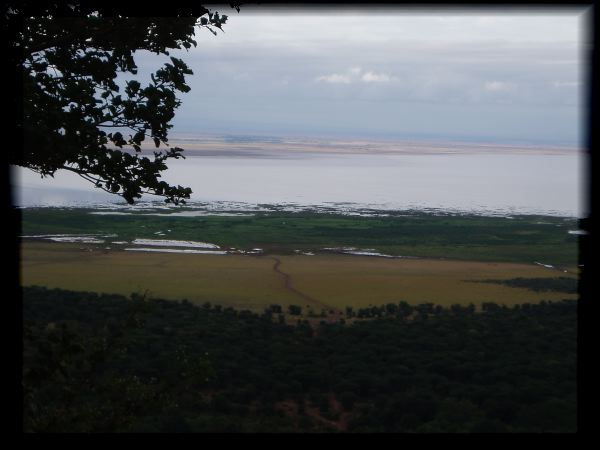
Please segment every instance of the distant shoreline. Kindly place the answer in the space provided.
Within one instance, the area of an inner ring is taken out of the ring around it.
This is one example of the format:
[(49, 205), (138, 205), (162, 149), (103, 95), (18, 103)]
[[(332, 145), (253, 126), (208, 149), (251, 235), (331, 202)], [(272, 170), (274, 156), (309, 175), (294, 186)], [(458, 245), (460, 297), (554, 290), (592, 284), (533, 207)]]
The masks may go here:
[[(274, 155), (285, 153), (294, 154), (347, 154), (424, 155), (475, 154), (524, 154), (547, 155), (569, 155), (585, 153), (585, 149), (566, 146), (538, 144), (505, 144), (452, 141), (442, 142), (438, 141), (392, 140), (344, 139), (274, 137), (248, 136), (207, 135), (194, 137), (175, 137), (169, 140), (170, 147), (180, 147), (184, 149), (187, 156), (245, 156), (256, 157)], [(148, 141), (142, 146), (142, 150), (153, 151), (158, 150)]]

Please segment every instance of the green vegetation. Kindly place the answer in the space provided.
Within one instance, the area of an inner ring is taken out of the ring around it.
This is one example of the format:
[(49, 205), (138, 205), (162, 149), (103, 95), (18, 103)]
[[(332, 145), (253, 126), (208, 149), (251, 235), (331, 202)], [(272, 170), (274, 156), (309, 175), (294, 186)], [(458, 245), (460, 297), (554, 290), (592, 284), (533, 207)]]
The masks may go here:
[(479, 282), (499, 284), (505, 285), (513, 287), (524, 288), (537, 292), (559, 292), (571, 294), (576, 294), (578, 291), (578, 284), (577, 279), (566, 277), (557, 277), (555, 278), (518, 278), (502, 280), (480, 280)]
[(508, 304), (577, 298), (575, 294), (567, 294), (516, 289), (498, 284), (466, 282), (472, 280), (552, 277), (561, 272), (532, 264), (495, 263), (418, 259), (395, 259), (376, 257), (327, 254), (313, 256), (295, 255), (277, 256), (152, 253), (107, 250), (101, 245), (25, 241), (22, 246), (21, 281), (23, 286), (38, 285), (55, 288), (127, 295), (132, 292), (149, 292), (155, 297), (178, 300), (185, 298), (196, 304), (211, 303), (259, 312), (272, 303), (284, 305), (296, 304), (302, 306), (302, 312), (308, 314), (310, 305), (318, 314), (323, 306), (341, 309), (347, 306), (364, 307), (403, 300), (413, 303), (433, 302), (444, 305), (489, 302)]
[(263, 248), (267, 253), (290, 254), (295, 250), (318, 251), (328, 247), (345, 247), (372, 248), (384, 254), (465, 260), (532, 263), (537, 260), (547, 264), (573, 267), (577, 265), (578, 237), (567, 232), (577, 228), (577, 220), (543, 216), (515, 216), (511, 219), (470, 215), (438, 215), (420, 212), (403, 212), (392, 216), (366, 217), (347, 216), (339, 214), (278, 212), (257, 213), (253, 216), (211, 216), (189, 217), (167, 215), (157, 216), (148, 211), (136, 212), (129, 215), (96, 215), (89, 209), (29, 208), (23, 210), (23, 235), (71, 233), (78, 234), (90, 233), (116, 234), (115, 241), (139, 238), (157, 238), (156, 232), (164, 233), (163, 239), (192, 240), (215, 243), (222, 246), (249, 249), (256, 247)]
[(280, 432), (284, 431), (421, 432), (576, 432), (576, 301), (525, 304), (509, 308), (489, 303), (482, 314), (469, 307), (433, 308), (428, 305), (389, 304), (380, 309), (382, 318), (347, 325), (323, 323), (314, 329), (301, 320), (295, 326), (278, 323), (277, 305), (261, 315), (207, 304), (200, 308), (186, 301), (179, 302), (56, 290), (23, 288), (24, 333), (24, 427), (26, 431), (115, 431)]
[[(444, 216), (413, 212), (389, 217), (355, 217), (336, 214), (271, 212), (245, 216), (157, 216), (146, 210), (127, 215), (94, 215), (90, 209), (23, 209), (23, 235), (54, 234), (109, 234), (106, 244), (54, 243), (26, 239), (21, 246), (24, 320), (24, 427), (26, 431), (130, 432), (134, 431), (261, 432), (576, 432), (576, 291), (577, 237), (566, 232), (578, 226), (574, 219), (517, 215), (514, 219), (473, 216)], [(128, 252), (113, 241), (131, 241), (136, 238), (203, 241), (240, 249), (264, 248), (264, 255), (216, 255)], [(431, 259), (404, 259), (326, 254), (324, 247), (370, 248), (386, 254), (418, 256)], [(559, 270), (534, 265), (534, 261), (557, 266)], [(312, 251), (316, 256), (296, 255), (295, 250)], [(45, 289), (34, 284), (73, 290)], [(120, 294), (139, 292), (128, 299)]]

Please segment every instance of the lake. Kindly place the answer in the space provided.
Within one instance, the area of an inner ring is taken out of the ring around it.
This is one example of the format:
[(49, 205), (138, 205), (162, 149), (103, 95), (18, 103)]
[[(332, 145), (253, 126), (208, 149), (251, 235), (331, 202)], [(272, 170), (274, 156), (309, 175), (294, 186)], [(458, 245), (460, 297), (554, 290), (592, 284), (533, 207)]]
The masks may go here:
[[(189, 156), (184, 160), (172, 160), (163, 178), (167, 182), (192, 187), (192, 202), (236, 202), (254, 204), (282, 204), (315, 205), (347, 203), (379, 209), (431, 209), (522, 214), (530, 213), (580, 217), (585, 214), (582, 180), (583, 153), (574, 151), (557, 154), (472, 152), (445, 154), (348, 154), (284, 152), (249, 156), (241, 154), (229, 155)], [(122, 199), (105, 193), (71, 173), (57, 173), (54, 179), (42, 179), (34, 172), (14, 167), (15, 203), (20, 206), (89, 206), (109, 203), (124, 204)], [(148, 200), (161, 198), (148, 196)]]

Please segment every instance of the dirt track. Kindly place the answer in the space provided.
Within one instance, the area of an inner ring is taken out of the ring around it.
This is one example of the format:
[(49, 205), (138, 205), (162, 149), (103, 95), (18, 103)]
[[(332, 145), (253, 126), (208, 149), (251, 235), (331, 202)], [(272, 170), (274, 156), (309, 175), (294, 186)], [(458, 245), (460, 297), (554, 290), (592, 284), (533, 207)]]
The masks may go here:
[(284, 272), (280, 270), (281, 262), (280, 258), (273, 257), (269, 257), (276, 262), (273, 266), (273, 270), (284, 278), (284, 285), (285, 289), (295, 294), (300, 297), (304, 300), (319, 307), (323, 309), (329, 310), (333, 310), (337, 311), (337, 309), (333, 308), (310, 296), (296, 289), (292, 285), (292, 280), (291, 275)]

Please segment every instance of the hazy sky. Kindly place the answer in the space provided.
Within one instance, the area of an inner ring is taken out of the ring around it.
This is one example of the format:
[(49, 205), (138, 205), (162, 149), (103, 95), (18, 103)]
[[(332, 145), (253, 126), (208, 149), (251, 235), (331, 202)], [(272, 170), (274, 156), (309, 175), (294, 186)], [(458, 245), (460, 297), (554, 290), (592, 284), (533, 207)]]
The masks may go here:
[[(223, 32), (215, 36), (204, 29), (197, 33), (198, 47), (188, 52), (177, 52), (195, 72), (188, 80), (192, 91), (181, 96), (183, 103), (176, 115), (172, 135), (184, 133), (277, 134), (396, 138), (447, 138), (510, 142), (544, 142), (554, 144), (576, 144), (581, 136), (582, 121), (585, 117), (581, 100), (586, 93), (582, 78), (587, 46), (584, 9), (542, 10), (507, 14), (484, 8), (479, 13), (458, 10), (412, 13), (400, 8), (390, 8), (372, 12), (366, 9), (282, 10), (244, 6), (240, 13), (221, 5), (218, 10), (230, 16)], [(156, 69), (156, 56), (145, 54), (136, 58), (141, 69)]]

